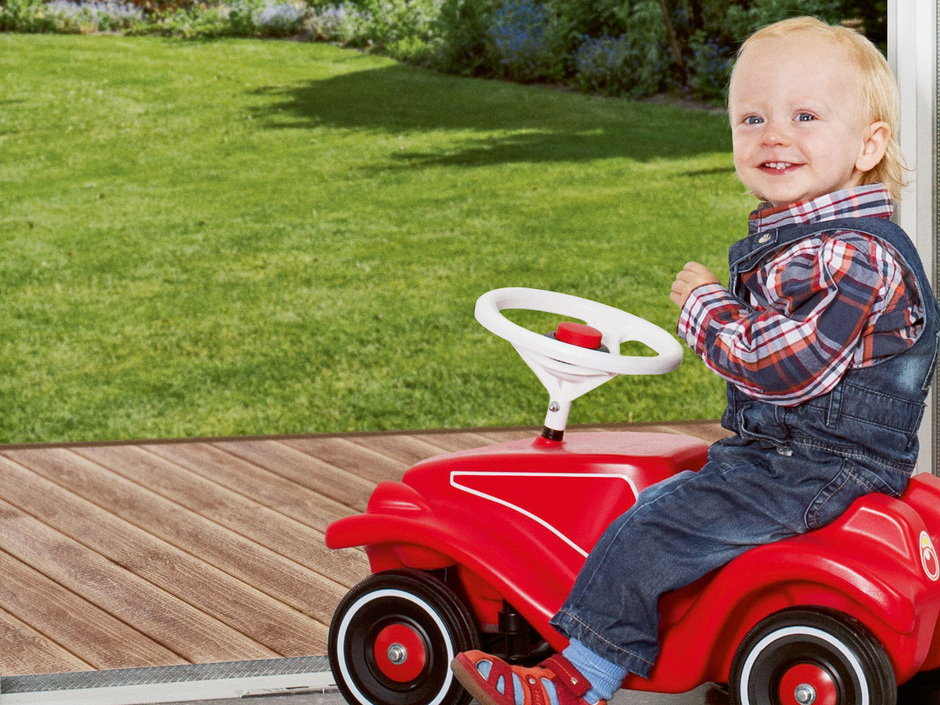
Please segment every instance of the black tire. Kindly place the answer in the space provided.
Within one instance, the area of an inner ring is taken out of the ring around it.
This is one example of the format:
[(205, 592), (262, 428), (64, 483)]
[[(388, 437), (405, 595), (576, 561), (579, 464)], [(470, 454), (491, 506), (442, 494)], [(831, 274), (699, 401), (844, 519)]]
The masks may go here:
[(328, 651), (331, 669), (337, 685), (347, 702), (353, 705), (466, 705), (471, 698), (451, 674), (450, 662), (458, 652), (479, 648), (479, 636), (475, 621), (466, 607), (443, 582), (428, 574), (418, 571), (389, 571), (372, 575), (355, 586), (339, 603), (330, 625)]
[(847, 616), (828, 610), (793, 609), (780, 612), (765, 618), (750, 631), (738, 648), (733, 659), (729, 680), (729, 694), (732, 705), (862, 705), (897, 705), (897, 687), (893, 667), (882, 646), (863, 624)]

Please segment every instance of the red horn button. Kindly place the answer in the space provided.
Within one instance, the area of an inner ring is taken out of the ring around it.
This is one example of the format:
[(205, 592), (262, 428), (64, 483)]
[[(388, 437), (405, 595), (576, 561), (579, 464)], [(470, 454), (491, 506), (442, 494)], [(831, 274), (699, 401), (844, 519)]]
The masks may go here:
[(557, 340), (580, 347), (590, 349), (600, 349), (602, 342), (602, 335), (600, 331), (588, 325), (574, 322), (562, 322), (558, 325), (555, 335)]

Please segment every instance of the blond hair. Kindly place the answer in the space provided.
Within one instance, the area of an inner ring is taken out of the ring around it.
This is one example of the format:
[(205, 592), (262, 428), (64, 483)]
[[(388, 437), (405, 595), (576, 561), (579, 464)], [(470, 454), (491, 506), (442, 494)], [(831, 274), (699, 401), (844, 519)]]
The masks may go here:
[(858, 70), (862, 88), (863, 103), (868, 112), (868, 123), (883, 121), (889, 126), (890, 138), (885, 155), (875, 167), (863, 175), (862, 184), (882, 183), (894, 199), (898, 200), (905, 181), (904, 173), (906, 169), (897, 136), (899, 123), (899, 94), (896, 80), (887, 61), (879, 49), (866, 38), (857, 32), (844, 26), (830, 25), (810, 16), (801, 16), (777, 22), (758, 30), (747, 39), (738, 51), (738, 58), (751, 46), (765, 39), (786, 37), (797, 34), (817, 36), (845, 49), (850, 59)]

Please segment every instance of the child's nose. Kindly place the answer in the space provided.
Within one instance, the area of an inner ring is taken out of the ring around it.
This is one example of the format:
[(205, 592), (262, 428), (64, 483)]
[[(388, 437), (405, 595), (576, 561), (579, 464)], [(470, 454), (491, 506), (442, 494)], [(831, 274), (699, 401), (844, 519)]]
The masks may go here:
[(785, 125), (783, 125), (778, 121), (767, 121), (761, 135), (761, 141), (763, 146), (771, 147), (785, 145), (789, 142), (788, 132)]

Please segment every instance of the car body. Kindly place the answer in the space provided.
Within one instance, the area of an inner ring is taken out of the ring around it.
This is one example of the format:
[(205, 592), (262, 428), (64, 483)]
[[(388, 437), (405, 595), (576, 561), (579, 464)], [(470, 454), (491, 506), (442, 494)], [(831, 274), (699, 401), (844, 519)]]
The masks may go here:
[[(548, 624), (567, 596), (588, 553), (608, 525), (633, 505), (642, 490), (684, 470), (698, 471), (706, 461), (707, 445), (698, 439), (674, 434), (621, 431), (566, 433), (547, 428), (538, 437), (430, 458), (407, 470), (401, 481), (378, 484), (365, 512), (330, 524), (325, 538), (330, 548), (364, 547), (373, 573), (342, 600), (331, 623), (329, 657), (340, 689), (352, 705), (462, 705), (468, 699), (448, 669), (451, 659), (460, 651), (479, 647), (514, 662), (529, 663), (564, 648), (568, 641)], [(895, 705), (898, 684), (940, 667), (940, 563), (934, 547), (940, 538), (940, 478), (924, 473), (914, 476), (900, 499), (874, 493), (857, 500), (843, 516), (825, 528), (750, 550), (721, 568), (661, 599), (660, 653), (649, 679), (627, 676), (625, 688), (666, 693), (686, 692), (706, 682), (727, 683), (735, 705)]]
[[(400, 482), (383, 482), (376, 488), (365, 513), (332, 523), (326, 539), (330, 548), (365, 546), (373, 573), (411, 570), (449, 576), (441, 583), (465, 602), (481, 635), (499, 633), (500, 614), (506, 603), (554, 650), (563, 650), (567, 640), (549, 625), (549, 619), (563, 603), (588, 552), (609, 523), (629, 508), (642, 489), (682, 470), (700, 468), (708, 447), (696, 439), (671, 434), (601, 432), (571, 434), (559, 443), (543, 439), (507, 443), (430, 459), (411, 468)], [(921, 671), (940, 667), (940, 640), (936, 636), (940, 602), (940, 564), (933, 547), (940, 538), (940, 478), (918, 474), (900, 500), (874, 493), (857, 501), (839, 520), (823, 529), (752, 550), (694, 584), (662, 599), (661, 653), (649, 679), (627, 678), (627, 688), (665, 692), (684, 692), (706, 682), (728, 682), (734, 655), (750, 631), (763, 619), (796, 607), (836, 612), (860, 623), (881, 644), (900, 683)]]

